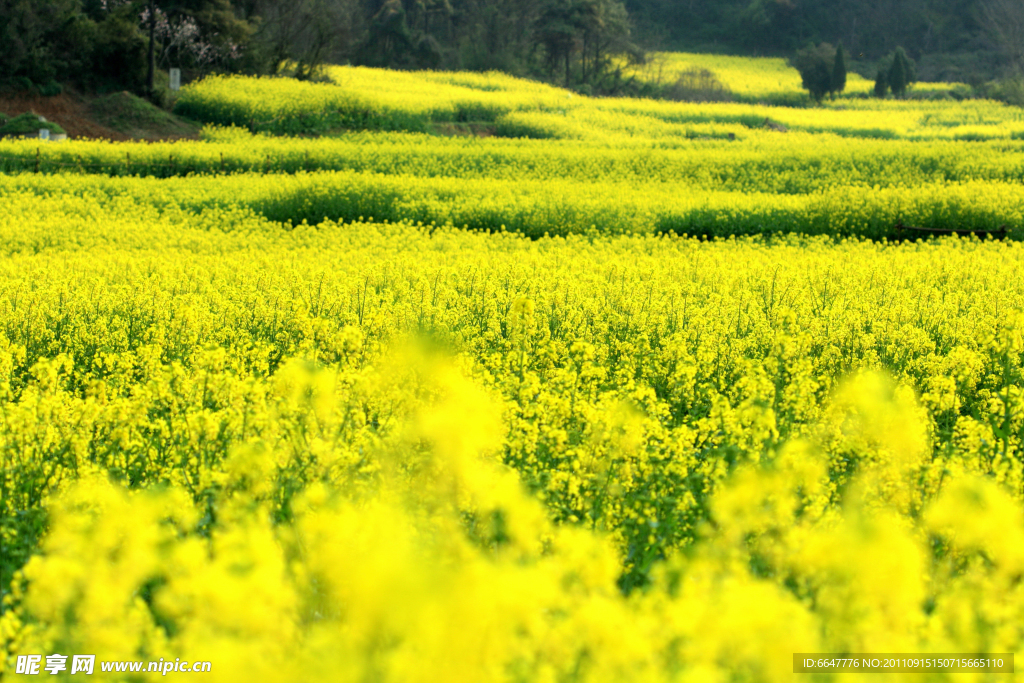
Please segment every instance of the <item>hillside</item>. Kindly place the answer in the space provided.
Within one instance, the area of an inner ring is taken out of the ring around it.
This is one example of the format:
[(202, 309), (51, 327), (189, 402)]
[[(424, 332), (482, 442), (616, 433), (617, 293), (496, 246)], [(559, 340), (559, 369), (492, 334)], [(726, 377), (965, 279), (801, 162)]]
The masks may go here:
[(14, 93), (0, 93), (0, 112), (11, 117), (30, 111), (60, 125), (71, 138), (86, 138), (119, 141), (136, 139), (153, 140), (198, 139), (199, 125), (159, 109), (143, 99), (126, 92), (103, 95), (86, 95), (65, 92), (51, 97), (28, 92)]

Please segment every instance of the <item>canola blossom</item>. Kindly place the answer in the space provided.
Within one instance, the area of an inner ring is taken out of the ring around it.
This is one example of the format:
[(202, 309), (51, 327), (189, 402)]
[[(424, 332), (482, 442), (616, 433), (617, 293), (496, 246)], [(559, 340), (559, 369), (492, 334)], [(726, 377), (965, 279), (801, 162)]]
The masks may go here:
[[(803, 94), (797, 106), (778, 106), (759, 100), (730, 103), (683, 103), (645, 99), (588, 97), (550, 86), (494, 73), (424, 72), (408, 73), (362, 67), (328, 67), (329, 82), (311, 83), (282, 78), (256, 78), (240, 76), (211, 77), (185, 87), (175, 108), (179, 113), (205, 123), (287, 134), (329, 131), (338, 128), (395, 131), (432, 132), (434, 124), (477, 122), (496, 124), (498, 134), (511, 137), (580, 138), (596, 142), (621, 142), (626, 128), (632, 137), (661, 139), (686, 132), (680, 124), (735, 124), (759, 129), (767, 118), (794, 131), (815, 133), (828, 132), (845, 137), (918, 140), (964, 140), (1019, 139), (1024, 133), (1024, 117), (1019, 108), (992, 101), (942, 99), (880, 100), (858, 93), (810, 107)], [(780, 86), (792, 96), (799, 88), (799, 75), (790, 68)], [(942, 94), (957, 84), (918, 84)], [(775, 71), (782, 60), (769, 59)], [(851, 74), (851, 83), (867, 83)]]
[[(989, 101), (888, 100), (841, 98), (819, 107), (785, 107), (743, 103), (694, 104), (619, 98), (590, 98), (500, 74), (406, 73), (367, 68), (329, 67), (330, 82), (312, 83), (270, 78), (212, 77), (186, 87), (178, 101), (180, 111), (207, 123), (200, 141), (110, 143), (83, 139), (45, 146), (34, 140), (0, 140), (0, 182), (12, 191), (24, 189), (45, 195), (93, 186), (105, 193), (152, 191), (155, 186), (101, 180), (97, 175), (169, 178), (194, 175), (232, 177), (218, 180), (194, 179), (174, 186), (178, 203), (245, 206), (274, 220), (291, 221), (407, 220), (493, 231), (508, 230), (535, 236), (580, 233), (669, 233), (716, 236), (788, 232), (881, 238), (905, 238), (898, 226), (998, 232), (1019, 238), (1024, 208), (1024, 116), (1020, 109)], [(484, 135), (443, 136), (463, 125)], [(301, 133), (314, 137), (276, 137), (271, 133)]]
[[(747, 57), (688, 53), (656, 52), (650, 54), (642, 65), (622, 64), (624, 75), (643, 81), (661, 84), (672, 83), (685, 71), (707, 70), (726, 88), (734, 99), (744, 102), (802, 106), (809, 104), (809, 95), (803, 91), (800, 74), (782, 57)], [(866, 96), (873, 91), (874, 83), (857, 73), (848, 73), (843, 97)], [(955, 83), (925, 83), (911, 83), (911, 91), (917, 96), (933, 94), (944, 95), (958, 87)]]
[[(164, 211), (230, 208), (293, 224), (372, 218), (391, 221), (408, 220), (488, 231), (515, 231), (531, 236), (578, 234), (670, 233), (719, 236), (795, 232), (845, 236), (896, 237), (899, 223), (939, 228), (965, 227), (999, 233), (1005, 226), (1010, 237), (1019, 238), (1024, 224), (1024, 206), (1018, 184), (1002, 182), (935, 183), (913, 188), (874, 188), (840, 187), (799, 195), (690, 189), (661, 183), (641, 186), (626, 182), (578, 183), (563, 179), (510, 182), (500, 178), (458, 179), (355, 172), (301, 173), (292, 175), (252, 174), (160, 180), (152, 178), (100, 178), (71, 175), (0, 177), (0, 187), (13, 199), (20, 196), (25, 201), (64, 202), (66, 197), (80, 195), (86, 204), (101, 207), (144, 201)], [(24, 238), (14, 234), (9, 249)]]
[(27, 193), (11, 196), (2, 218), (3, 422), (4, 495), (5, 667), (20, 653), (62, 648), (117, 659), (148, 656), (210, 659), (216, 680), (365, 679), (404, 680), (790, 680), (793, 651), (1013, 651), (1019, 644), (1022, 515), (1022, 320), (1014, 307), (1024, 294), (1019, 244), (956, 239), (904, 245), (814, 238), (721, 241), (645, 236), (528, 239), (406, 224), (334, 223), (291, 228), (239, 208), (187, 208), (125, 195), (100, 199), (67, 193), (59, 210)]
[[(754, 139), (746, 148), (729, 147), (740, 143), (693, 141), (683, 148), (648, 153), (626, 148), (584, 148), (569, 141), (465, 141), (406, 134), (358, 134), (320, 142), (242, 135), (208, 142), (115, 144), (87, 141), (50, 145), (43, 154), (37, 142), (0, 143), (0, 164), (21, 174), (0, 176), (4, 192), (28, 192), (48, 197), (70, 193), (114, 197), (153, 193), (162, 202), (194, 207), (213, 205), (246, 207), (275, 220), (318, 223), (324, 219), (350, 221), (370, 216), (391, 221), (404, 219), (494, 231), (504, 229), (531, 235), (581, 233), (672, 233), (716, 236), (784, 232), (896, 238), (898, 224), (930, 228), (1005, 231), (1016, 238), (1024, 224), (1024, 195), (1019, 190), (1024, 171), (1024, 143), (902, 143), (832, 140), (821, 150), (822, 136), (791, 137), (783, 144)], [(122, 176), (172, 178), (167, 182)]]
[[(109, 661), (209, 662), (208, 673), (167, 673), (217, 681), (681, 682), (839, 680), (830, 670), (793, 675), (794, 653), (1014, 653), (1024, 645), (1024, 276), (1020, 111), (992, 103), (837, 101), (820, 110), (591, 99), (496, 74), (401, 73), (332, 66), (329, 84), (217, 77), (188, 87), (181, 100), (211, 124), (200, 141), (145, 143), (0, 141), (0, 678), (16, 680), (25, 655), (96, 655), (98, 680), (157, 681), (163, 671), (103, 671)], [(1008, 239), (889, 240), (896, 224), (1007, 230)], [(501, 139), (428, 136), (436, 123), (489, 120)], [(372, 129), (315, 139), (276, 137), (235, 127), (254, 122), (273, 132), (343, 126)], [(759, 128), (766, 113), (793, 128), (785, 134)], [(969, 681), (996, 680), (996, 674), (955, 674)]]

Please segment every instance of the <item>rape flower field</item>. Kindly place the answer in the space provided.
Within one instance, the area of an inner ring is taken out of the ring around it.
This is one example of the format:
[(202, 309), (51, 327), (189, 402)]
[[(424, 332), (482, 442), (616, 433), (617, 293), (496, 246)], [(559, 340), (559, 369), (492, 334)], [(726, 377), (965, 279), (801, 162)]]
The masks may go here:
[[(777, 134), (742, 123), (752, 106), (593, 101), (582, 104), (575, 124), (629, 106), (681, 117), (660, 133), (626, 127), (561, 139), (443, 138), (403, 129), (308, 139), (210, 127), (204, 141), (155, 144), (73, 141), (39, 150), (29, 141), (0, 141), (0, 494), (1, 676), (15, 680), (19, 655), (92, 653), (109, 660), (208, 660), (210, 681), (830, 681), (842, 673), (793, 674), (794, 653), (1015, 653), (1024, 641), (1024, 296), (1018, 112), (992, 103), (878, 103), (876, 110), (936, 131), (976, 112), (1001, 139), (969, 141), (935, 135), (889, 140), (812, 131)], [(393, 95), (363, 94), (398, 108), (421, 81), (497, 94), (520, 86), (503, 76), (395, 74)], [(1008, 239), (887, 240), (895, 222), (1010, 229)], [(302, 104), (301, 88), (353, 90), (342, 85), (245, 82), (250, 91), (299, 88), (279, 101)], [(772, 111), (772, 117), (836, 125), (832, 109)], [(95, 674), (106, 680), (162, 680), (146, 672)], [(1021, 680), (1024, 676), (973, 672), (957, 680)], [(192, 91), (206, 94), (241, 82), (214, 78)], [(527, 106), (494, 116), (547, 115)], [(537, 100), (565, 95), (533, 84)]]
[[(627, 77), (632, 77), (644, 82), (672, 83), (686, 70), (708, 70), (727, 88), (734, 99), (743, 102), (782, 105), (808, 105), (808, 94), (801, 89), (801, 75), (782, 58), (755, 58), (734, 56), (667, 52), (651, 54), (643, 65), (622, 64), (622, 69)], [(844, 92), (846, 96), (866, 97), (873, 92), (874, 82), (856, 73), (849, 73)], [(939, 95), (956, 89), (957, 83), (915, 83), (913, 89), (916, 95)]]
[[(48, 196), (68, 185), (115, 194), (172, 190), (180, 203), (230, 203), (287, 222), (353, 221), (368, 217), (521, 232), (534, 237), (575, 233), (669, 233), (716, 236), (788, 233), (899, 238), (899, 226), (1015, 233), (1023, 223), (1020, 184), (1024, 177), (1024, 114), (1020, 109), (989, 101), (882, 100), (845, 96), (818, 108), (727, 103), (689, 104), (647, 100), (586, 98), (548, 86), (494, 74), (406, 73), (354, 67), (331, 67), (331, 83), (307, 83), (284, 79), (210, 78), (185, 88), (177, 110), (208, 123), (201, 141), (114, 144), (84, 140), (44, 146), (33, 140), (7, 141), (0, 148), (0, 171), (53, 177), (42, 180), (13, 175), (0, 180)], [(141, 185), (133, 181), (97, 180), (96, 175), (171, 177), (193, 174), (231, 176), (227, 179)], [(481, 125), (490, 137), (436, 135), (437, 127)], [(750, 69), (749, 81), (764, 85), (781, 66), (768, 59), (770, 68)]]

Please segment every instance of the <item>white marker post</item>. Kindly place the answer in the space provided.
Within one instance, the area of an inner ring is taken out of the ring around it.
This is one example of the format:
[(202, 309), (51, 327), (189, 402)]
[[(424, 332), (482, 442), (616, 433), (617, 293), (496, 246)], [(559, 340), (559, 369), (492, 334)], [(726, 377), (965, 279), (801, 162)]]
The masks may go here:
[(172, 91), (176, 91), (180, 90), (181, 84), (181, 72), (179, 68), (171, 68), (169, 71), (170, 86), (169, 86)]

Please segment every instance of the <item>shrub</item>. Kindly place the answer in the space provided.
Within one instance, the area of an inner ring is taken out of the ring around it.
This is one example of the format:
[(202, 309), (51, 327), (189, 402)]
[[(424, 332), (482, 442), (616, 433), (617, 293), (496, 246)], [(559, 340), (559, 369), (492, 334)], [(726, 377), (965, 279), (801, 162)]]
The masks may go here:
[(984, 96), (993, 99), (1001, 101), (1014, 106), (1024, 107), (1024, 78), (1020, 77), (1013, 77), (991, 83), (980, 89)]
[(25, 77), (0, 78), (0, 93), (7, 94), (13, 94), (33, 91), (35, 87), (31, 80)]
[(712, 71), (703, 68), (691, 67), (681, 73), (676, 81), (666, 93), (668, 99), (679, 101), (694, 102), (724, 102), (733, 100), (731, 91), (717, 77)]
[(40, 95), (47, 97), (50, 97), (60, 95), (63, 91), (63, 86), (58, 82), (54, 80), (51, 80), (38, 88)]
[(40, 129), (46, 129), (55, 134), (64, 134), (65, 130), (56, 123), (44, 121), (37, 115), (31, 112), (26, 112), (6, 122), (0, 129), (0, 137), (11, 136), (30, 135), (37, 134)]

